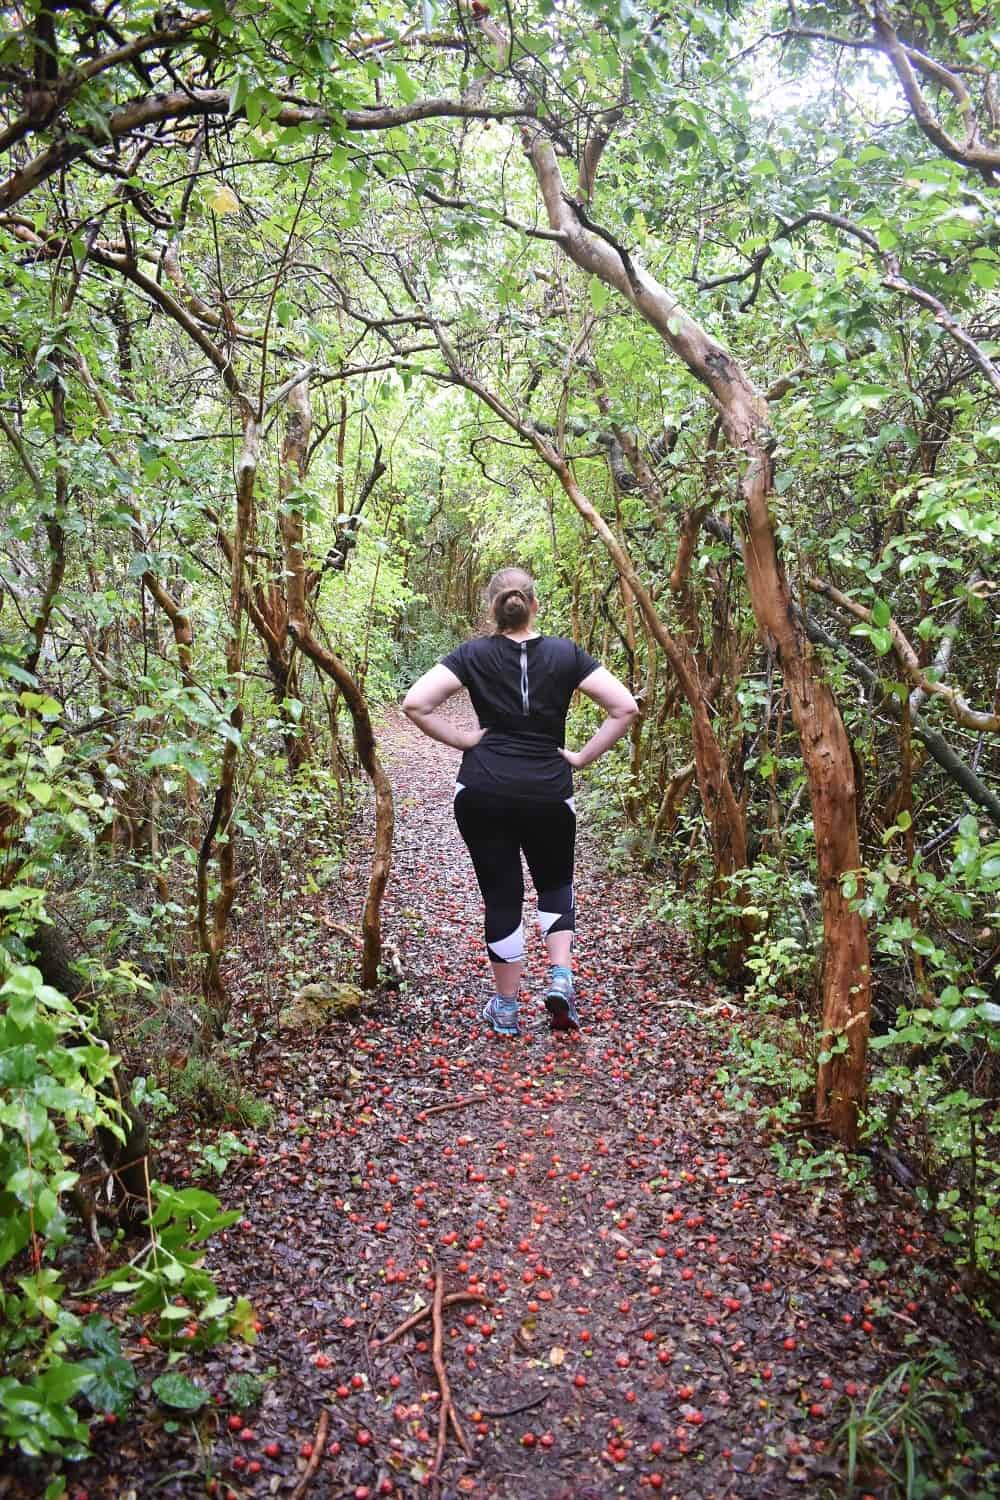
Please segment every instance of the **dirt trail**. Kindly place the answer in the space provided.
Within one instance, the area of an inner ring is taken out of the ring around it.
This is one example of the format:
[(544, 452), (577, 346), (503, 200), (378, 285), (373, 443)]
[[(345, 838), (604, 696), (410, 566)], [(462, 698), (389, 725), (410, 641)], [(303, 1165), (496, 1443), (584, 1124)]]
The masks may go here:
[[(358, 1027), (336, 1026), (261, 1065), (252, 1085), (274, 1102), (275, 1125), (222, 1184), (247, 1216), (208, 1257), (224, 1283), (251, 1296), (264, 1326), (258, 1346), (192, 1362), (189, 1371), (215, 1391), (234, 1370), (275, 1371), (244, 1443), (226, 1427), (232, 1402), (202, 1424), (205, 1459), (193, 1458), (190, 1429), (166, 1434), (161, 1417), (129, 1422), (85, 1470), (90, 1496), (150, 1493), (142, 1475), (155, 1476), (159, 1496), (203, 1496), (206, 1468), (235, 1496), (290, 1493), (323, 1409), (330, 1411), (327, 1451), (308, 1487), (314, 1497), (428, 1494), (439, 1398), (426, 1324), (387, 1348), (376, 1343), (431, 1294), (440, 1267), (448, 1294), (472, 1288), (490, 1301), (447, 1310), (444, 1358), (473, 1461), (450, 1438), (436, 1493), (508, 1500), (670, 1495), (696, 1500), (847, 1494), (829, 1444), (853, 1397), (860, 1402), (887, 1370), (940, 1336), (961, 1341), (964, 1315), (909, 1197), (887, 1188), (879, 1205), (852, 1209), (835, 1189), (819, 1198), (780, 1182), (753, 1115), (727, 1106), (715, 1075), (725, 1059), (727, 1013), (674, 933), (645, 919), (641, 885), (607, 876), (584, 831), (578, 883), (581, 1039), (550, 1038), (534, 1001), (527, 1035), (510, 1041), (488, 1037), (478, 1015), (489, 988), (482, 947), (479, 897), (449, 810), (457, 757), (392, 716), (383, 736), (397, 795), (398, 841), (384, 925), (401, 944), (409, 982)], [(543, 957), (535, 929), (526, 989), (538, 993)], [(982, 1380), (975, 1348), (968, 1348), (970, 1388)]]

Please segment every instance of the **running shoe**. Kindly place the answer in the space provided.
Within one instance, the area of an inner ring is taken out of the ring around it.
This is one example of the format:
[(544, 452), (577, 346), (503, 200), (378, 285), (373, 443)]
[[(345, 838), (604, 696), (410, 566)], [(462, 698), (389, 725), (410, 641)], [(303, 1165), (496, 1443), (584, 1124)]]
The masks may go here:
[(507, 1000), (499, 994), (494, 994), (484, 1007), (482, 1013), (483, 1019), (488, 1022), (495, 1034), (505, 1036), (520, 1036), (518, 1000)]
[(572, 973), (568, 967), (560, 966), (553, 966), (550, 971), (549, 983), (544, 998), (544, 1002), (549, 1015), (550, 1031), (557, 1032), (580, 1031), (580, 1020), (575, 1004), (575, 994)]

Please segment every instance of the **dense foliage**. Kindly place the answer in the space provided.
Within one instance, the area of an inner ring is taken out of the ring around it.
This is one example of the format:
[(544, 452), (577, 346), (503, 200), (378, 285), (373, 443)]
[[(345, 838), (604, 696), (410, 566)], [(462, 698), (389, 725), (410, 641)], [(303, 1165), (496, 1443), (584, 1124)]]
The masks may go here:
[[(310, 896), (337, 879), (341, 837), (368, 775), (377, 789), (377, 854), (364, 925), (364, 984), (374, 984), (392, 808), (369, 718), (467, 628), (490, 570), (514, 558), (536, 574), (547, 629), (572, 632), (638, 693), (643, 713), (629, 746), (590, 774), (591, 806), (621, 857), (644, 862), (653, 909), (680, 914), (744, 1002), (747, 1023), (726, 1081), (767, 1080), (778, 1118), (827, 1122), (842, 1141), (891, 1151), (971, 1272), (997, 1271), (1000, 814), (998, 595), (990, 558), (1000, 532), (1000, 162), (996, 35), (986, 5), (646, 5), (528, 0), (512, 8), (323, 4), (79, 7), (37, 1), (4, 10), (0, 45), (9, 176), (0, 190), (0, 601), (4, 1015), (0, 1023), (0, 1253), (11, 1375), (0, 1381), (0, 1434), (29, 1452), (80, 1452), (86, 1428), (66, 1403), (102, 1380), (100, 1411), (130, 1387), (111, 1333), (59, 1310), (69, 1196), (98, 1125), (122, 1135), (123, 1051), (151, 1056), (152, 1092), (213, 1077), (213, 1049), (234, 1052), (243, 1006), (265, 1027), (309, 972)], [(220, 1338), (250, 1317), (216, 1296), (192, 1246), (223, 1221), (212, 1198), (150, 1185), (151, 1256), (134, 1272), (135, 1310)], [(66, 996), (38, 968), (33, 937), (44, 918), (65, 927), (88, 976)], [(238, 971), (238, 934), (253, 929), (275, 957), (275, 973), (248, 989)], [(220, 1112), (254, 1108), (232, 1078), (213, 1089)]]

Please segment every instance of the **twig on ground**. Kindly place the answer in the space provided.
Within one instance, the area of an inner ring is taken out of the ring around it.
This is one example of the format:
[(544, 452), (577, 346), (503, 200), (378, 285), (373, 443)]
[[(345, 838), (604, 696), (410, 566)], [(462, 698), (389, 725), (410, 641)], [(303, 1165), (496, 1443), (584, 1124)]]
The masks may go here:
[[(408, 1317), (390, 1333), (383, 1338), (374, 1342), (371, 1347), (382, 1348), (396, 1341), (427, 1318), (432, 1316), (432, 1305), (427, 1305)], [(467, 1292), (450, 1294), (443, 1299), (443, 1307), (446, 1308), (470, 1302), (486, 1306), (492, 1305), (490, 1299), (482, 1294)]]
[(355, 947), (359, 949), (362, 945), (362, 940), (357, 932), (344, 924), (334, 920), (324, 914), (321, 919), (327, 928), (348, 940)]
[(322, 1409), (312, 1444), (312, 1452), (300, 1480), (291, 1494), (290, 1500), (302, 1500), (324, 1456), (330, 1423), (330, 1416), (328, 1410)]
[(421, 1110), (417, 1116), (418, 1121), (422, 1121), (431, 1116), (463, 1108), (476, 1103), (485, 1102), (487, 1095), (483, 1093), (478, 1093)]

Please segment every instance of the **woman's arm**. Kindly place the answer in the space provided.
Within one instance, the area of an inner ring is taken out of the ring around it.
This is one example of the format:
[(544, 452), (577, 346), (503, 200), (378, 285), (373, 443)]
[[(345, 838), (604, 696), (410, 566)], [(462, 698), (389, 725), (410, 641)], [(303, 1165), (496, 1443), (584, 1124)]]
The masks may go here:
[(626, 734), (639, 711), (638, 705), (630, 692), (615, 676), (603, 667), (599, 667), (580, 682), (579, 689), (606, 710), (607, 718), (581, 750), (575, 752), (564, 749), (560, 752), (573, 768), (582, 769), (597, 759)]
[(486, 731), (478, 727), (474, 730), (462, 729), (436, 712), (448, 698), (461, 689), (462, 681), (449, 669), (439, 663), (420, 677), (407, 692), (402, 704), (403, 711), (411, 722), (429, 737), (441, 743), (465, 751), (479, 743)]

